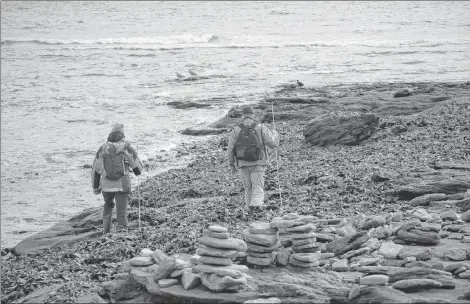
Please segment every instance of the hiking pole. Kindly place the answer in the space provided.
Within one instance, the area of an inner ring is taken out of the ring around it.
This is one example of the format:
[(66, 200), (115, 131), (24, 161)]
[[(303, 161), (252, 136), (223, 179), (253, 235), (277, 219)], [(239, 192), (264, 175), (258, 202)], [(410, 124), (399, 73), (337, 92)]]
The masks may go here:
[[(283, 208), (282, 199), (280, 182), (279, 175), (279, 160), (278, 156), (279, 148), (276, 154), (276, 158), (277, 174), (277, 181), (279, 190), (280, 204), (280, 214), (284, 213), (283, 212)], [(274, 111), (273, 102), (272, 105), (272, 113), (273, 125), (273, 129), (275, 128)]]
[[(140, 178), (138, 174), (137, 176), (137, 185), (138, 203), (138, 221), (139, 231), (141, 231), (141, 216), (140, 199)], [(137, 146), (137, 156), (138, 154), (138, 144)]]

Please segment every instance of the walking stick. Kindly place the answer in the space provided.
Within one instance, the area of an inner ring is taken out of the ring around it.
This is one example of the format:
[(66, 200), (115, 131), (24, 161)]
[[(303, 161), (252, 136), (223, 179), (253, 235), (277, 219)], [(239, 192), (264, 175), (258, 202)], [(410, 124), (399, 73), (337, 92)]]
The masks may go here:
[[(140, 179), (138, 174), (137, 176), (137, 184), (138, 202), (138, 221), (139, 231), (141, 231), (141, 217), (140, 198)], [(137, 156), (138, 154), (138, 144), (137, 146)]]
[[(284, 213), (283, 212), (283, 208), (282, 199), (280, 182), (279, 175), (279, 157), (278, 159), (279, 148), (276, 154), (276, 158), (277, 174), (277, 181), (279, 190), (280, 204), (280, 214)], [(273, 102), (272, 105), (272, 112), (273, 126), (273, 130), (275, 126), (274, 114), (274, 111)]]

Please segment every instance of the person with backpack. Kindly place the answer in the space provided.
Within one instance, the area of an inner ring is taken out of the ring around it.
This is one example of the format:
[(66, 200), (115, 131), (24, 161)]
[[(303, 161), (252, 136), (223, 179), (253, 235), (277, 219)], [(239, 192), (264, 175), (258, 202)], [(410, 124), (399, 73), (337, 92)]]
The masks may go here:
[(127, 208), (129, 196), (131, 191), (130, 168), (135, 175), (140, 175), (143, 169), (142, 163), (138, 157), (137, 153), (125, 139), (123, 124), (115, 124), (112, 129), (107, 139), (107, 142), (102, 145), (97, 152), (93, 163), (92, 176), (92, 185), (94, 194), (98, 194), (102, 193), (104, 199), (103, 216), (103, 233), (109, 233), (111, 229), (112, 216), (114, 205), (116, 205), (117, 219), (118, 224), (117, 231), (127, 231), (128, 224), (127, 215)]
[(232, 174), (236, 174), (236, 168), (240, 168), (240, 174), (243, 184), (245, 192), (245, 210), (250, 211), (254, 209), (263, 207), (264, 201), (264, 179), (266, 167), (269, 163), (269, 155), (266, 148), (274, 149), (279, 143), (279, 137), (277, 131), (273, 129), (272, 131), (265, 125), (261, 124), (256, 118), (253, 107), (245, 107), (243, 110), (242, 122), (238, 125), (234, 127), (229, 136), (227, 154), (228, 160)]

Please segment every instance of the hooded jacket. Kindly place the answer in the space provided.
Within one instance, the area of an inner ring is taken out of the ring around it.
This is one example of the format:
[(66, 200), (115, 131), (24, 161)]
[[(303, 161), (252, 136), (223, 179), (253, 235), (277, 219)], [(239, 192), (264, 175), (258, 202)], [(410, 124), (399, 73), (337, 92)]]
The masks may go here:
[[(258, 122), (254, 129), (261, 140), (262, 145), (261, 152), (261, 159), (257, 161), (249, 161), (239, 160), (235, 159), (233, 149), (234, 151), (235, 144), (240, 133), (241, 129), (238, 125), (232, 130), (229, 136), (227, 156), (230, 166), (235, 166), (241, 167), (261, 165), (262, 166), (267, 166), (269, 163), (269, 154), (267, 148), (272, 149), (279, 145), (279, 138), (278, 133), (274, 130), (272, 131), (264, 125)], [(243, 119), (242, 123), (247, 126), (256, 121), (248, 117)]]
[[(131, 192), (131, 182), (129, 174), (129, 168), (131, 168), (135, 175), (140, 175), (143, 169), (142, 164), (136, 152), (126, 140), (122, 139), (113, 142), (109, 141), (101, 146), (96, 154), (93, 164), (92, 174), (91, 178), (92, 184), (92, 188), (96, 189), (101, 188), (101, 192), (123, 192), (127, 193)], [(108, 153), (110, 145), (114, 145), (116, 148), (116, 154), (124, 151), (124, 168), (125, 174), (117, 180), (113, 180), (107, 179), (103, 161), (103, 155)]]

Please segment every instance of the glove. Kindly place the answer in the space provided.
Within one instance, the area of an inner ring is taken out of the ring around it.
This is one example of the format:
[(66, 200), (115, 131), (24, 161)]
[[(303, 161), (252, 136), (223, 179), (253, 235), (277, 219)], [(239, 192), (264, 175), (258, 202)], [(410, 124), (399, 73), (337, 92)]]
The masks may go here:
[(93, 192), (96, 196), (97, 195), (101, 193), (101, 189), (99, 188), (93, 188)]
[(232, 165), (230, 167), (232, 175), (235, 175), (237, 171), (236, 167)]

